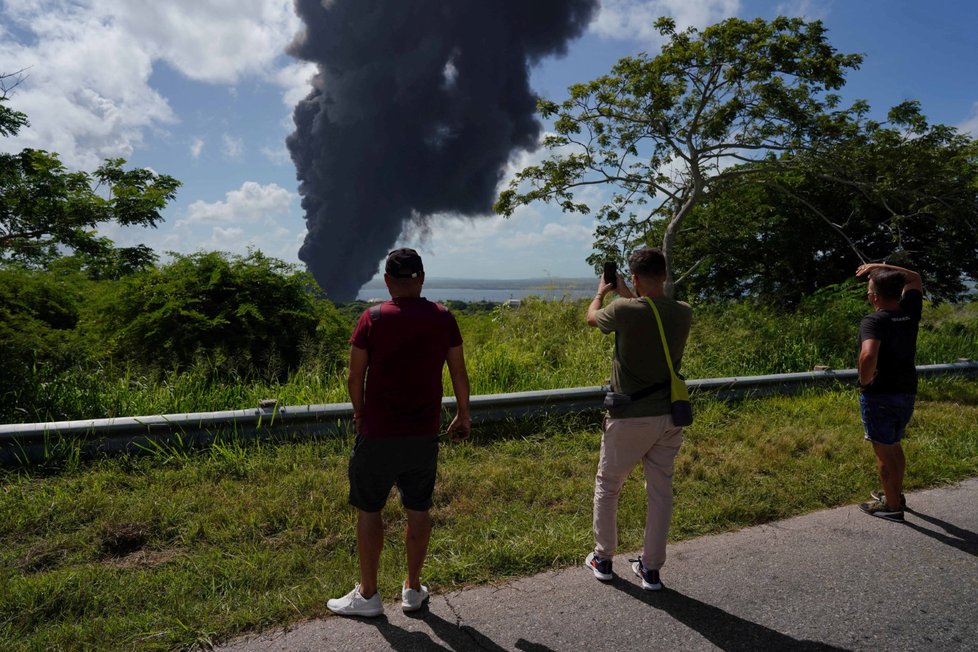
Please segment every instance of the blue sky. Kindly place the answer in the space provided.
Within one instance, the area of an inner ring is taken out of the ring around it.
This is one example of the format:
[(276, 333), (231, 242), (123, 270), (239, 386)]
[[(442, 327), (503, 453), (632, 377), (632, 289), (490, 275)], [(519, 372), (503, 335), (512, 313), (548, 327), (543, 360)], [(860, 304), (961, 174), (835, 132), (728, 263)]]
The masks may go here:
[[(144, 0), (0, 0), (0, 74), (25, 70), (24, 81), (10, 93), (12, 107), (27, 113), (32, 125), (15, 138), (0, 140), (0, 149), (11, 152), (29, 146), (58, 152), (69, 168), (93, 170), (104, 157), (124, 157), (130, 163), (175, 176), (184, 183), (158, 230), (107, 228), (102, 232), (122, 244), (145, 243), (157, 250), (185, 253), (217, 249), (243, 254), (250, 247), (295, 264), (305, 230), (293, 165), (284, 146), (294, 104), (307, 93), (312, 67), (285, 56), (284, 49), (300, 26), (289, 0), (172, 0), (163, 4)], [(889, 107), (908, 98), (920, 100), (926, 116), (978, 136), (978, 36), (978, 4), (969, 0), (847, 0), (776, 2), (761, 0), (604, 0), (600, 13), (583, 37), (571, 43), (567, 57), (545, 61), (531, 72), (534, 91), (552, 99), (561, 100), (569, 84), (603, 75), (620, 56), (657, 51), (659, 40), (651, 25), (657, 15), (673, 15), (680, 26), (702, 27), (729, 16), (770, 18), (779, 14), (823, 20), (836, 50), (865, 54), (864, 66), (849, 75), (843, 97), (867, 99), (880, 119)], [(399, 244), (420, 249), (429, 277), (507, 278), (591, 276), (587, 263), (593, 223), (587, 216), (566, 216), (544, 205), (524, 208), (508, 220), (492, 216), (463, 219), (433, 215), (424, 230), (402, 234)], [(516, 156), (510, 166), (513, 170), (541, 155)]]

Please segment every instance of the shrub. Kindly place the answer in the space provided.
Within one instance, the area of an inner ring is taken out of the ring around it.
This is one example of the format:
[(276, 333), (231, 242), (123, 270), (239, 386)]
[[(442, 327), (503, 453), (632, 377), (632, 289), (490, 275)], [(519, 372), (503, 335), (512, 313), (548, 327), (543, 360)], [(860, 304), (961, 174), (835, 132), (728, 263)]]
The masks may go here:
[(54, 275), (16, 267), (0, 268), (0, 421), (19, 420), (44, 412), (53, 398), (46, 387), (47, 382), (63, 370), (80, 362), (83, 357), (75, 329), (79, 319), (79, 306), (82, 300), (80, 285), (82, 278), (71, 275)]
[(254, 252), (242, 257), (213, 252), (178, 256), (170, 263), (123, 280), (121, 291), (105, 306), (110, 318), (104, 321), (105, 335), (112, 341), (116, 356), (138, 367), (183, 370), (205, 358), (216, 368), (244, 377), (283, 378), (300, 363), (303, 353), (313, 348), (319, 357), (335, 358), (343, 336), (342, 320), (328, 301), (317, 299), (318, 288), (310, 276), (279, 260)]

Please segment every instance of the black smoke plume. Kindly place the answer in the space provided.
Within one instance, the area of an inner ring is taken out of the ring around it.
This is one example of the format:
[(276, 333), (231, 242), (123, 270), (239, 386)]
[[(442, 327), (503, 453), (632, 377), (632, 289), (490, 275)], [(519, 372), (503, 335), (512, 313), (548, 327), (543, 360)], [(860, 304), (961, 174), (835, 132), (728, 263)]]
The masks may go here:
[(286, 139), (297, 173), (308, 232), (298, 255), (333, 300), (353, 300), (407, 224), (441, 212), (469, 215), (489, 214), (506, 161), (515, 150), (535, 148), (541, 127), (534, 118), (535, 98), (528, 84), (529, 67), (547, 55), (564, 53), (568, 41), (581, 33), (597, 10), (598, 0), (295, 0), (296, 11), (306, 27), (289, 48), (290, 55), (319, 65), (311, 93), (294, 109), (295, 132)]

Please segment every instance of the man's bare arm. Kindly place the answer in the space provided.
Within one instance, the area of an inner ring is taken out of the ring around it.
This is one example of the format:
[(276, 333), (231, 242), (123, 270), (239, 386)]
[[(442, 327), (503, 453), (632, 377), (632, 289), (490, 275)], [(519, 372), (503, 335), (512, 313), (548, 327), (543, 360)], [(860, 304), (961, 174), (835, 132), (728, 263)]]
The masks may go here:
[(874, 339), (868, 339), (863, 341), (861, 346), (858, 363), (858, 382), (861, 387), (865, 387), (872, 383), (876, 375), (880, 340)]
[(448, 428), (448, 432), (452, 434), (452, 438), (456, 440), (468, 438), (471, 429), (470, 406), (470, 386), (464, 359), (463, 347), (460, 345), (449, 349), (446, 358), (452, 385), (457, 405), (456, 414)]
[(366, 373), (368, 364), (368, 353), (366, 349), (361, 349), (355, 346), (351, 346), (350, 353), (348, 379), (348, 391), (353, 407), (355, 426), (359, 434), (361, 424), (362, 412), (364, 404), (364, 394)]
[[(604, 296), (608, 293), (616, 290), (616, 284), (605, 283), (603, 277), (599, 277), (598, 290), (589, 307), (586, 317), (586, 323), (592, 327), (597, 327), (597, 314), (601, 309), (603, 304)], [(617, 280), (617, 285), (624, 285), (621, 277), (619, 274)]]
[(903, 292), (913, 289), (918, 290), (923, 294), (922, 279), (918, 272), (897, 266), (883, 263), (868, 263), (860, 266), (855, 273), (858, 278), (867, 275), (876, 269), (887, 269), (901, 272), (904, 275), (905, 281)]

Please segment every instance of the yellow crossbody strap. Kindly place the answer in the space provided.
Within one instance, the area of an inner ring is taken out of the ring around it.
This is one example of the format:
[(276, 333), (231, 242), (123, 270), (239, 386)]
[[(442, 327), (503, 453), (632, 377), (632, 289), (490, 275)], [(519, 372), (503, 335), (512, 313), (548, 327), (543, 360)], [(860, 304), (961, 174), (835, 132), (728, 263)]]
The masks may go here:
[(661, 338), (664, 353), (671, 378), (671, 398), (673, 401), (678, 400), (688, 400), (688, 391), (684, 382), (675, 372), (668, 344), (659, 312), (654, 302), (649, 297), (645, 297), (646, 301), (652, 309), (656, 320)]

